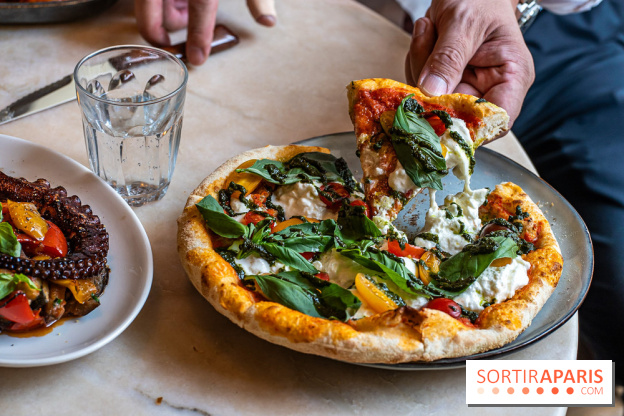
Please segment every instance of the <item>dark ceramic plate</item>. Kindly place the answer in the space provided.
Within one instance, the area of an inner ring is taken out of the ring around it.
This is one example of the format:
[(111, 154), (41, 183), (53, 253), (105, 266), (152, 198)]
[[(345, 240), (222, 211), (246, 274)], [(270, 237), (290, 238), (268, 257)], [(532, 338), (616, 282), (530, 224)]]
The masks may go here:
[[(564, 260), (563, 272), (556, 290), (528, 328), (514, 341), (500, 348), (469, 356), (438, 360), (430, 363), (378, 364), (367, 365), (373, 367), (398, 370), (422, 370), (445, 369), (464, 367), (466, 359), (500, 358), (512, 352), (520, 350), (550, 334), (571, 318), (580, 306), (589, 288), (593, 271), (593, 249), (588, 230), (578, 213), (558, 192), (536, 175), (508, 158), (487, 148), (481, 148), (475, 153), (476, 165), (471, 181), (471, 189), (493, 188), (499, 183), (511, 181), (520, 186), (540, 207), (549, 222), (560, 245)], [(355, 138), (352, 131), (313, 138), (296, 143), (304, 145), (325, 147), (330, 149), (335, 156), (344, 158), (352, 170), (356, 178), (361, 178), (362, 173), (359, 160), (355, 154)], [(426, 212), (429, 206), (429, 193), (424, 191), (407, 204), (395, 222), (399, 229), (405, 231), (412, 238), (423, 225)], [(443, 181), (444, 191), (437, 191), (436, 199), (440, 204), (446, 195), (457, 193), (463, 189), (463, 183), (452, 175), (448, 175)]]
[(53, 23), (65, 22), (97, 15), (112, 5), (118, 0), (67, 0), (63, 1), (55, 1), (31, 3), (0, 2), (0, 24), (30, 24)]

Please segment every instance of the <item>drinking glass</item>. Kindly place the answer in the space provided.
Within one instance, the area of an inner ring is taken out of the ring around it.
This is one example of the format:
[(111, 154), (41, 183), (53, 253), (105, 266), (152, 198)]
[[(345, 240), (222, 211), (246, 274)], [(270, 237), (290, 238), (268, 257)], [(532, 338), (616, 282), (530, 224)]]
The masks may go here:
[(146, 46), (123, 45), (102, 49), (87, 56), (78, 63), (74, 71), (74, 75), (79, 105), (81, 110), (87, 151), (91, 169), (109, 184), (132, 206), (138, 206), (162, 198), (168, 189), (175, 166), (179, 145), (188, 72), (183, 62), (172, 54), (160, 49)]

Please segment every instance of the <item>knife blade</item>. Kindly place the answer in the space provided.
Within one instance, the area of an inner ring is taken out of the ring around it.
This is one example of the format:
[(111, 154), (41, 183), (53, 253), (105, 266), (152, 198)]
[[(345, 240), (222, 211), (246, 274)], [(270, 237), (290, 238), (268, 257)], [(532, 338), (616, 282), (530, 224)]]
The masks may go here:
[[(39, 112), (77, 99), (73, 74), (70, 74), (57, 81), (31, 93), (19, 99), (0, 111), (0, 125)], [(239, 37), (224, 25), (216, 25), (214, 31), (214, 36), (211, 45), (211, 55), (228, 49), (235, 45), (239, 42)], [(186, 43), (183, 43), (169, 47), (162, 48), (173, 54), (179, 58), (185, 60), (184, 52)]]

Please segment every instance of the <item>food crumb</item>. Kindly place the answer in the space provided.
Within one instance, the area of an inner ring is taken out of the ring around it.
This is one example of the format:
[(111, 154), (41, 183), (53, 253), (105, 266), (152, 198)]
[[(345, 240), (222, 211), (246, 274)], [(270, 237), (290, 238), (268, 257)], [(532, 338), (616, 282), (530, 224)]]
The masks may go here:
[(163, 400), (163, 397), (158, 397), (156, 400), (156, 404), (159, 405), (161, 405)]

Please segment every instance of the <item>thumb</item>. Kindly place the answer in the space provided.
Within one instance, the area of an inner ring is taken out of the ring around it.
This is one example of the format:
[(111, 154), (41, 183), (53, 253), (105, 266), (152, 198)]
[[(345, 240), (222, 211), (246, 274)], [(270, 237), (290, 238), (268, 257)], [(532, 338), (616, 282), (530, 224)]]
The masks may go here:
[(451, 25), (438, 28), (438, 37), (432, 52), (423, 67), (418, 82), (418, 86), (426, 95), (435, 96), (452, 93), (460, 82), (464, 71), (469, 62), (479, 47), (482, 36), (469, 32), (468, 28), (462, 28)]

